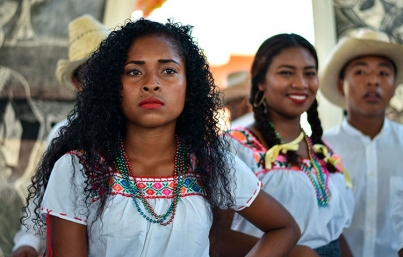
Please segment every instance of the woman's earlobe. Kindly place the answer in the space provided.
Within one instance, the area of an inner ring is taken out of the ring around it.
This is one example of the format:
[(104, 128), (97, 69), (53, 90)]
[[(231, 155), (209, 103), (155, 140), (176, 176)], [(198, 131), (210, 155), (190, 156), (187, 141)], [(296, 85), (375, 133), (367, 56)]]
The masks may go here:
[(260, 91), (264, 91), (265, 87), (262, 83), (258, 83), (260, 84), (257, 84), (257, 86)]

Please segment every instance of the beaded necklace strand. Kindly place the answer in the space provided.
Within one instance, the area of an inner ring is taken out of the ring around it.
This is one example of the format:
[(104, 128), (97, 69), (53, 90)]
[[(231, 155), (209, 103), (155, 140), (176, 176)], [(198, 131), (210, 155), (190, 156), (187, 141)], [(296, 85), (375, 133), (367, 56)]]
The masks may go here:
[[(313, 144), (309, 136), (308, 137), (301, 127), (304, 138), (307, 145), (308, 153), (309, 158), (312, 165), (316, 172), (316, 177), (312, 174), (311, 169), (301, 162), (299, 165), (300, 167), (308, 177), (315, 189), (316, 196), (317, 200), (319, 206), (327, 206), (330, 198), (329, 190), (328, 189), (329, 173), (327, 169), (323, 170), (319, 163), (318, 159), (313, 150)], [(268, 121), (270, 125), (275, 132), (277, 139), (283, 144), (285, 143), (281, 136), (277, 131), (271, 121)]]
[(315, 188), (317, 201), (319, 206), (327, 206), (330, 198), (329, 194), (328, 185), (329, 177), (329, 173), (326, 168), (324, 172), (320, 165), (317, 157), (312, 149), (313, 149), (313, 145), (311, 140), (304, 132), (305, 136), (304, 137), (307, 145), (308, 151), (308, 155), (311, 163), (316, 172), (316, 180), (314, 175), (313, 175), (308, 167), (302, 163), (300, 163), (300, 166), (307, 176), (308, 176)]
[[(175, 157), (174, 172), (175, 181), (174, 179), (174, 190), (173, 201), (165, 214), (158, 215), (147, 200), (142, 191), (138, 186), (129, 160), (124, 149), (123, 142), (119, 136), (120, 145), (117, 156), (115, 160), (115, 164), (118, 170), (129, 186), (128, 187), (137, 210), (146, 220), (152, 223), (158, 223), (161, 225), (165, 226), (171, 223), (175, 216), (176, 208), (180, 198), (180, 193), (184, 184), (184, 175), (189, 167), (189, 150), (181, 141), (179, 137), (175, 134), (177, 146)], [(139, 200), (143, 205), (148, 214), (144, 213), (140, 207)], [(129, 177), (130, 173), (133, 177), (133, 183)]]
[(282, 144), (286, 143), (284, 141), (278, 132), (275, 128), (273, 124), (270, 120), (267, 119), (268, 123), (275, 133), (276, 137), (280, 142)]

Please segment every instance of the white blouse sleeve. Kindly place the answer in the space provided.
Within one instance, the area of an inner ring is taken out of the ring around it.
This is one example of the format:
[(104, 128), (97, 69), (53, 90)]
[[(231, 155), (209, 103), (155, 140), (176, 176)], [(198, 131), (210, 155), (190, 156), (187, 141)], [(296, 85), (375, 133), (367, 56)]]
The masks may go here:
[(235, 207), (234, 205), (233, 208), (235, 211), (239, 211), (245, 208), (250, 206), (258, 194), (261, 188), (261, 183), (260, 181), (246, 164), (236, 156), (228, 152), (229, 156), (233, 160), (232, 176), (230, 188), (233, 193)]
[(79, 163), (79, 159), (76, 155), (68, 154), (64, 154), (55, 164), (51, 174), (49, 180), (44, 196), (42, 204), (42, 213), (44, 220), (50, 213), (50, 215), (81, 224), (86, 225), (88, 212), (85, 202), (85, 196), (84, 192), (85, 184), (85, 179), (81, 171), (83, 166)]
[(254, 153), (254, 152), (251, 148), (247, 147), (237, 140), (231, 137), (229, 137), (228, 141), (230, 145), (230, 151), (249, 167), (252, 171), (253, 172), (257, 172), (261, 170), (262, 169), (258, 167)]

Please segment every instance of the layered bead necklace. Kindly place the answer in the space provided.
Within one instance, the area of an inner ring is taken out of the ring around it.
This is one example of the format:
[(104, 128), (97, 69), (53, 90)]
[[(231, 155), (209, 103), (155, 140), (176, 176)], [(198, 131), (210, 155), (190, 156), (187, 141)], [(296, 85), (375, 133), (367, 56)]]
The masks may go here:
[[(315, 189), (316, 196), (317, 202), (319, 206), (327, 206), (330, 198), (329, 190), (328, 189), (329, 173), (327, 169), (323, 170), (319, 162), (318, 158), (313, 150), (314, 149), (313, 144), (309, 136), (308, 137), (301, 127), (302, 132), (300, 132), (304, 134), (304, 139), (307, 145), (308, 152), (308, 156), (312, 165), (316, 172), (316, 177), (312, 174), (311, 169), (304, 164), (305, 163), (300, 162), (299, 165), (302, 171), (307, 175)], [(275, 128), (271, 121), (269, 121), (269, 125), (271, 126), (275, 133), (277, 138), (281, 144), (286, 144), (282, 138)]]
[[(161, 225), (165, 226), (171, 223), (175, 216), (176, 210), (180, 197), (180, 193), (184, 185), (184, 176), (189, 167), (189, 150), (187, 146), (181, 143), (180, 138), (175, 134), (177, 147), (175, 156), (174, 175), (174, 192), (172, 203), (165, 214), (158, 215), (147, 200), (144, 194), (137, 184), (130, 162), (125, 152), (122, 140), (119, 135), (120, 146), (116, 155), (115, 163), (116, 167), (129, 186), (128, 188), (137, 210), (143, 218), (152, 223), (158, 223)], [(140, 207), (139, 200), (148, 214), (148, 216)], [(129, 174), (133, 175), (133, 183), (130, 179)]]
[(315, 188), (317, 201), (319, 206), (327, 206), (330, 198), (328, 189), (329, 173), (327, 169), (323, 170), (320, 165), (317, 157), (313, 150), (313, 145), (311, 139), (303, 131), (305, 140), (308, 150), (308, 155), (311, 163), (316, 172), (316, 180), (314, 175), (313, 175), (308, 167), (302, 163), (300, 163), (300, 167), (307, 175), (311, 181)]

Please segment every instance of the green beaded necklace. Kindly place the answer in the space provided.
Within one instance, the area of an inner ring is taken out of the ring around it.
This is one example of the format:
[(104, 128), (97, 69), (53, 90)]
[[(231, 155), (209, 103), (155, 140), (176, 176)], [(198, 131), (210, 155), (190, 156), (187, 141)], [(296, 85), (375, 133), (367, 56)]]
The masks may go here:
[[(301, 128), (301, 129), (304, 134), (304, 138), (307, 145), (308, 151), (308, 155), (311, 163), (316, 172), (316, 178), (312, 173), (309, 167), (302, 163), (300, 163), (300, 167), (308, 177), (315, 189), (316, 196), (317, 200), (319, 206), (327, 206), (330, 198), (330, 194), (328, 189), (329, 173), (326, 168), (325, 171), (323, 171), (313, 150), (313, 145), (311, 140)], [(268, 120), (269, 124), (276, 134), (276, 138), (280, 141), (281, 145), (285, 143), (281, 136), (275, 128), (271, 121)]]
[[(152, 223), (158, 223), (161, 225), (165, 226), (171, 223), (175, 216), (176, 208), (180, 198), (180, 193), (184, 184), (184, 175), (189, 167), (190, 156), (188, 147), (181, 143), (179, 137), (175, 135), (177, 144), (174, 168), (174, 177), (178, 179), (174, 181), (174, 194), (172, 203), (165, 214), (158, 215), (147, 200), (142, 191), (138, 186), (135, 179), (130, 162), (124, 150), (123, 142), (119, 135), (120, 146), (117, 152), (115, 163), (116, 167), (129, 186), (128, 187), (137, 210), (143, 218)], [(138, 197), (148, 214), (148, 215), (141, 210)], [(134, 178), (132, 183), (129, 177), (130, 172)]]

